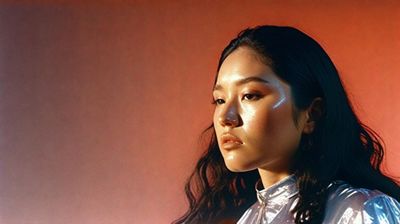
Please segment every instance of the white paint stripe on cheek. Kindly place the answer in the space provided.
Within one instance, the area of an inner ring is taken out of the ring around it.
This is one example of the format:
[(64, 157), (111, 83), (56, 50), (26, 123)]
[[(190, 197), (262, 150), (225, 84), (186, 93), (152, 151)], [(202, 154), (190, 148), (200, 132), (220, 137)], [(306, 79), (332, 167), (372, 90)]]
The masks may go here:
[(285, 101), (286, 97), (285, 96), (281, 97), (281, 98), (273, 107), (273, 109), (275, 109), (279, 106)]
[(286, 98), (286, 96), (283, 88), (279, 83), (275, 82), (273, 83), (277, 86), (280, 97), (277, 103), (275, 105), (274, 104), (272, 108), (275, 109), (285, 102)]

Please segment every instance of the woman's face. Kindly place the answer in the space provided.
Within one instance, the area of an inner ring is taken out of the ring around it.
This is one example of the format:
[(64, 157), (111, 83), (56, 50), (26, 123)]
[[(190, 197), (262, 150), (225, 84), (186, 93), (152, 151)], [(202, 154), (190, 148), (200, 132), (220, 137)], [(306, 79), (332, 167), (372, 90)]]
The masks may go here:
[[(299, 143), (304, 121), (300, 117), (297, 129), (294, 123), (292, 113), (292, 102), (290, 86), (280, 80), (270, 67), (261, 62), (254, 51), (247, 47), (239, 47), (226, 58), (220, 68), (213, 95), (216, 104), (213, 121), (219, 147), (223, 156), (225, 163), (229, 170), (236, 172), (243, 172), (259, 168), (268, 170), (283, 169), (289, 169), (291, 158)], [(235, 135), (239, 139), (235, 139), (228, 134)]]

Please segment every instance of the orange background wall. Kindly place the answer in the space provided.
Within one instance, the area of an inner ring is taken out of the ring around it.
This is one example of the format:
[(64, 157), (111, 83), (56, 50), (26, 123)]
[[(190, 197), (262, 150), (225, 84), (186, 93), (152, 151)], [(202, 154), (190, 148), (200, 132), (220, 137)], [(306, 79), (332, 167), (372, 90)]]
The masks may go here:
[(323, 45), (338, 67), (340, 74), (361, 119), (383, 136), (388, 149), (385, 164), (390, 174), (400, 176), (400, 114), (400, 3), (395, 1), (323, 1), (240, 1), (182, 1), (137, 1), (133, 3), (103, 3), (99, 4), (41, 3), (0, 4), (0, 223), (15, 224), (46, 223), (59, 224), (168, 223), (185, 211), (186, 203), (183, 191), (183, 183), (202, 149), (198, 141), (199, 133), (212, 122), (211, 90), (219, 55), (225, 45), (243, 28), (260, 24), (272, 24), (296, 26), (312, 36)]

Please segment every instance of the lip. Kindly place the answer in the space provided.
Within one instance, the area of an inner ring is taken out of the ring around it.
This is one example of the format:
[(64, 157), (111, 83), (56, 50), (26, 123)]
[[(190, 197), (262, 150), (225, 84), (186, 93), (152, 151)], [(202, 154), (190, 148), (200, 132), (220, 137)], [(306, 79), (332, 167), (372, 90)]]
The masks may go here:
[(243, 143), (238, 137), (230, 133), (223, 133), (221, 137), (221, 142), (224, 149), (232, 149), (240, 147)]

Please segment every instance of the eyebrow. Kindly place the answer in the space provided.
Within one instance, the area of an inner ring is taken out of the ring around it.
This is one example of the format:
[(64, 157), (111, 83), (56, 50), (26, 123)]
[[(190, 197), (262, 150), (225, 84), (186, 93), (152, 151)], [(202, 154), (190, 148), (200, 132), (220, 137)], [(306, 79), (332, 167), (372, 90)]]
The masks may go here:
[[(250, 82), (257, 82), (266, 83), (270, 83), (270, 82), (261, 78), (257, 77), (246, 77), (248, 78), (241, 79), (237, 81), (236, 81), (235, 85), (238, 86), (243, 85)], [(219, 90), (223, 90), (224, 89), (221, 85), (217, 84), (213, 89), (213, 91)]]

